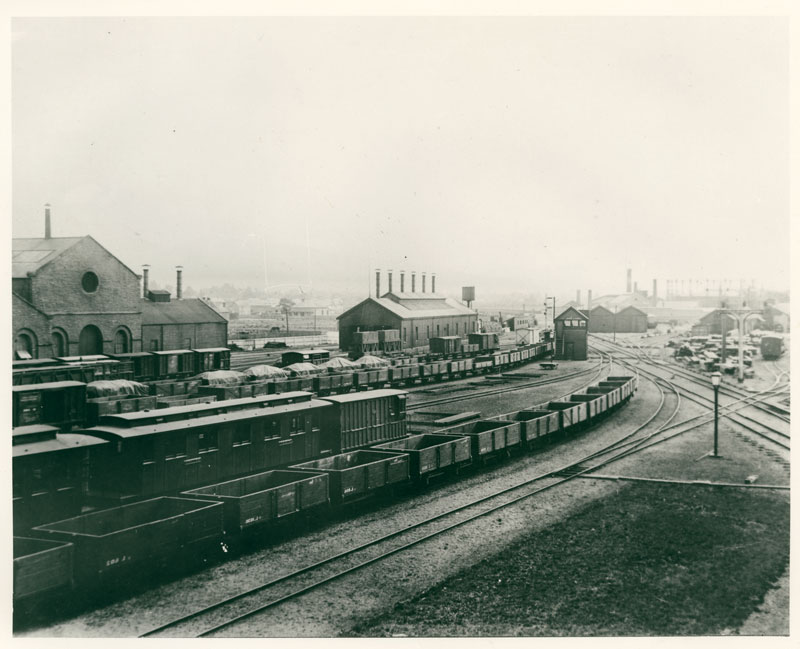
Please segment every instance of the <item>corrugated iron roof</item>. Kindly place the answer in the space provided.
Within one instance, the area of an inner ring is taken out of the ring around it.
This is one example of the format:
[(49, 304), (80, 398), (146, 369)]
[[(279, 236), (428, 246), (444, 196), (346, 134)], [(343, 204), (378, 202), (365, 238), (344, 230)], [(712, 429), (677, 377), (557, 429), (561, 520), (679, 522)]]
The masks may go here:
[(190, 298), (166, 302), (155, 302), (145, 299), (141, 299), (142, 313), (142, 325), (180, 324), (189, 323), (206, 323), (213, 322), (226, 323), (226, 319), (201, 299)]

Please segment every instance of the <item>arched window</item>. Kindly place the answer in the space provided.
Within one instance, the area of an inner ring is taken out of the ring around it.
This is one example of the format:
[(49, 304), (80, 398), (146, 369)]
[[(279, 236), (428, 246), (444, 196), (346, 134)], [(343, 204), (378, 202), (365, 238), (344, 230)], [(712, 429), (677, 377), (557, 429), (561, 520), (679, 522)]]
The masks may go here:
[(51, 337), (52, 343), (52, 348), (51, 357), (59, 357), (68, 356), (68, 339), (66, 333), (62, 330), (57, 329), (52, 331)]
[(121, 327), (115, 332), (114, 343), (114, 353), (127, 353), (131, 351), (130, 346), (130, 335), (128, 331), (125, 327)]
[(35, 334), (29, 330), (21, 330), (17, 335), (15, 339), (14, 350), (16, 359), (28, 359), (37, 358), (38, 356), (37, 342)]
[(84, 355), (103, 354), (103, 338), (99, 329), (93, 325), (88, 325), (80, 332), (79, 343), (79, 354)]

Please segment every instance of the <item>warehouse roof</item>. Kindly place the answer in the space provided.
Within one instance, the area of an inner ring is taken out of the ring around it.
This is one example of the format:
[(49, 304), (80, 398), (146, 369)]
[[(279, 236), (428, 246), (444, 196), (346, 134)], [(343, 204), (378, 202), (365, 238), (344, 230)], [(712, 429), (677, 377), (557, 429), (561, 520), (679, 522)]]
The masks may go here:
[(202, 300), (193, 298), (163, 302), (155, 302), (145, 299), (141, 299), (142, 313), (142, 325), (148, 325), (202, 323), (223, 323), (227, 321), (223, 316)]
[(34, 273), (68, 249), (80, 241), (84, 237), (59, 237), (55, 238), (12, 238), (12, 278), (24, 278), (30, 273)]
[[(89, 239), (96, 245), (105, 250), (101, 245), (89, 235), (78, 237), (22, 238), (12, 238), (12, 278), (26, 278), (29, 274), (33, 274), (81, 241)], [(113, 255), (106, 250), (117, 261), (130, 272), (138, 277), (138, 275)]]
[(466, 316), (477, 316), (476, 312), (452, 298), (430, 293), (386, 293), (383, 297), (377, 298), (369, 297), (337, 317), (341, 319), (366, 303), (373, 302), (403, 319), (415, 319), (441, 317)]

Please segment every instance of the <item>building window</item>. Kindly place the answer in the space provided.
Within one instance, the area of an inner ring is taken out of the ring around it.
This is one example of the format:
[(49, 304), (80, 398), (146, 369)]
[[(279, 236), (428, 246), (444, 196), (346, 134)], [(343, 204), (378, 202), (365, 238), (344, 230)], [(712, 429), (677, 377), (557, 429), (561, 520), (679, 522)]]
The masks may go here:
[(84, 291), (88, 293), (92, 293), (96, 292), (99, 285), (99, 280), (96, 274), (88, 270), (83, 276), (81, 282), (82, 287)]
[(415, 340), (418, 340), (419, 338), (419, 329), (418, 327), (419, 326), (415, 327)]
[(68, 355), (68, 346), (66, 333), (61, 330), (54, 330), (51, 335), (52, 341), (52, 357), (62, 357)]
[(25, 330), (18, 333), (15, 340), (15, 358), (20, 359), (30, 359), (38, 357), (36, 339), (35, 334), (31, 331)]
[(119, 354), (123, 353), (127, 353), (131, 351), (130, 344), (130, 336), (126, 329), (120, 327), (115, 334), (114, 341), (114, 351)]
[(407, 342), (407, 329), (404, 325), (403, 330), (403, 341), (406, 342)]
[(436, 336), (439, 337), (440, 335), (440, 326), (438, 323), (436, 326)]

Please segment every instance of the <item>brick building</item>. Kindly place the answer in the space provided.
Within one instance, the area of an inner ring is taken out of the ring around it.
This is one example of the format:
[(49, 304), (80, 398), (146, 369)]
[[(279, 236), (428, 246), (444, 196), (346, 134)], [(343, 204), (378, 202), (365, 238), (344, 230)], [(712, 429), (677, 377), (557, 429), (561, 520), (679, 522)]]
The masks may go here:
[(12, 312), (15, 350), (19, 358), (29, 354), (32, 358), (136, 351), (141, 348), (141, 310), (139, 304), (139, 276), (105, 249), (90, 236), (83, 237), (14, 239), (12, 246)]
[(419, 293), (389, 292), (378, 298), (367, 298), (338, 317), (340, 350), (349, 350), (352, 343), (352, 334), (357, 331), (365, 331), (385, 329), (396, 329), (400, 331), (400, 339), (404, 348), (424, 346), (428, 345), (430, 337), (451, 336), (464, 336), (477, 330), (477, 313), (454, 299), (433, 293)]
[[(50, 237), (50, 216), (48, 207), (46, 211), (45, 238), (16, 238), (12, 240), (12, 354), (14, 358), (36, 358), (147, 351), (156, 339), (161, 349), (182, 348), (187, 341), (197, 348), (226, 346), (227, 342), (227, 322), (212, 309), (199, 300), (170, 301), (169, 294), (159, 303), (141, 299), (140, 276), (88, 235), (81, 237)], [(148, 336), (147, 344), (142, 345), (145, 332)]]
[(554, 319), (555, 327), (555, 348), (554, 358), (566, 360), (586, 360), (588, 352), (588, 318), (585, 313), (574, 308), (570, 307)]

